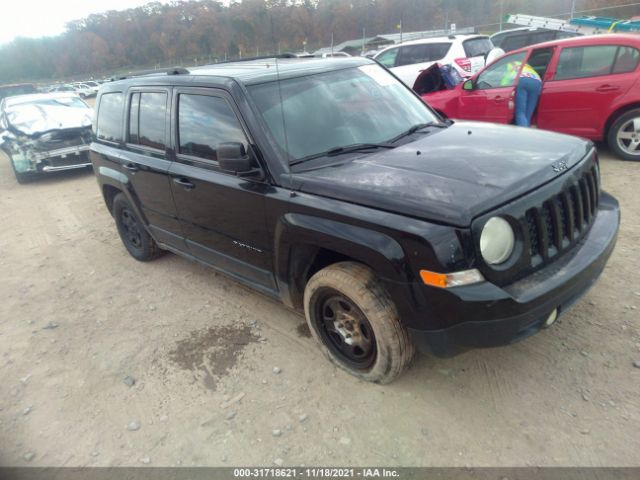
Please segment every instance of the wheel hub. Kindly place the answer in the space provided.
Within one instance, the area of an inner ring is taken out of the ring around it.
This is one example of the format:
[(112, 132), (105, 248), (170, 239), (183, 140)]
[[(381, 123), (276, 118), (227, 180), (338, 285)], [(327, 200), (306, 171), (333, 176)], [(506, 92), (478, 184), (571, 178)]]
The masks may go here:
[(123, 209), (121, 215), (122, 223), (126, 232), (126, 236), (131, 245), (137, 248), (140, 248), (142, 241), (141, 234), (139, 229), (138, 224), (132, 213), (127, 209)]
[(633, 118), (624, 123), (617, 133), (617, 142), (619, 147), (628, 154), (636, 156), (640, 156), (640, 118)]
[(366, 317), (350, 299), (336, 292), (332, 292), (317, 302), (316, 319), (322, 336), (327, 346), (345, 362), (356, 368), (368, 368), (375, 358), (376, 350), (376, 345), (374, 333)]
[(336, 330), (342, 337), (344, 342), (348, 345), (361, 345), (363, 341), (362, 335), (359, 324), (357, 320), (345, 313), (341, 313), (342, 318), (333, 323), (336, 329)]

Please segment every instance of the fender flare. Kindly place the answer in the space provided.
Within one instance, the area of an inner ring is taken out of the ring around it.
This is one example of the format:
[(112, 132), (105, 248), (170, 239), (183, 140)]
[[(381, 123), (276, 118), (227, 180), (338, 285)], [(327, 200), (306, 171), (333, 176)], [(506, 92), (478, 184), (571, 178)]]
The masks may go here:
[(300, 308), (308, 273), (319, 251), (327, 250), (367, 265), (383, 280), (399, 283), (409, 282), (411, 273), (407, 269), (404, 250), (397, 241), (381, 232), (331, 219), (296, 213), (287, 213), (281, 217), (276, 226), (274, 238), (275, 246), (274, 250), (275, 254), (274, 262), (276, 278), (284, 303), (293, 308)]

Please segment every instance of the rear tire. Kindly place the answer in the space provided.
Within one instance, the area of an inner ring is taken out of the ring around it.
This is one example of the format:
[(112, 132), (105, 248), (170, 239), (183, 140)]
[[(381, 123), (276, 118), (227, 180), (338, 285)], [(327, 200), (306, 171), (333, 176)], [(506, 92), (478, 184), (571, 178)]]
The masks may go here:
[(123, 193), (120, 193), (115, 196), (113, 203), (113, 214), (120, 237), (125, 247), (132, 257), (140, 261), (150, 261), (160, 256), (163, 252), (150, 235)]
[(371, 269), (355, 262), (341, 262), (322, 269), (310, 279), (305, 289), (304, 302), (306, 320), (314, 338), (321, 344), (321, 349), (330, 360), (351, 374), (366, 381), (383, 384), (391, 382), (403, 372), (410, 363), (415, 353), (414, 347), (410, 341), (406, 330), (401, 323), (395, 305)]
[(625, 160), (640, 161), (640, 109), (633, 109), (621, 115), (614, 121), (609, 130), (607, 137), (607, 142), (611, 150), (619, 157)]

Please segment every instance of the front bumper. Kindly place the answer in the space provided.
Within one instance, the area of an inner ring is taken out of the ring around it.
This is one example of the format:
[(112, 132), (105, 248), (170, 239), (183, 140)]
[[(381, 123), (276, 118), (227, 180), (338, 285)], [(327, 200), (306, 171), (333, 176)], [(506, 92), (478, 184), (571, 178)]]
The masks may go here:
[(555, 308), (561, 316), (591, 287), (602, 272), (615, 245), (620, 219), (619, 203), (611, 196), (602, 191), (597, 216), (589, 231), (576, 247), (548, 266), (506, 287), (500, 287), (488, 282), (448, 289), (449, 299), (447, 309), (456, 308), (455, 303), (463, 310), (473, 311), (473, 317), (449, 327), (435, 330), (408, 329), (411, 338), (418, 351), (429, 352), (442, 357), (452, 356), (471, 348), (500, 346), (510, 344), (532, 335), (544, 327), (545, 321)]
[(53, 150), (39, 151), (26, 154), (12, 154), (12, 160), (17, 171), (21, 173), (30, 174), (34, 174), (44, 172), (51, 172), (68, 170), (87, 167), (91, 165), (89, 157), (89, 145), (82, 144)]

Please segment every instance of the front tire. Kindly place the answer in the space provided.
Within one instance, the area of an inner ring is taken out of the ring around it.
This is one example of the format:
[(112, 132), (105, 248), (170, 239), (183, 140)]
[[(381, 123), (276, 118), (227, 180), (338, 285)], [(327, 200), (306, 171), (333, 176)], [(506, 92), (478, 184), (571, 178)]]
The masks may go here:
[(371, 269), (355, 262), (341, 262), (322, 269), (310, 279), (305, 289), (304, 302), (306, 320), (314, 338), (319, 342), (324, 353), (333, 362), (351, 374), (366, 381), (384, 384), (391, 382), (403, 372), (412, 360), (415, 350), (408, 337), (407, 331), (401, 323), (395, 305)]
[(13, 161), (13, 159), (10, 153), (3, 150), (9, 159), (15, 177), (17, 182), (22, 185), (26, 184), (30, 182), (34, 179), (34, 174), (24, 173), (18, 172)]
[(640, 161), (640, 109), (633, 109), (620, 116), (614, 121), (609, 130), (607, 137), (607, 142), (611, 150), (619, 157), (625, 160)]
[(160, 256), (163, 252), (149, 234), (124, 194), (120, 193), (115, 196), (113, 203), (113, 213), (120, 237), (125, 247), (132, 257), (140, 261), (150, 261)]

